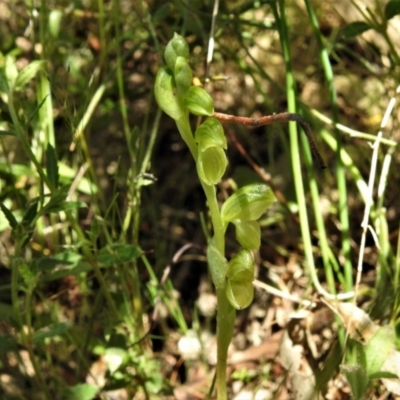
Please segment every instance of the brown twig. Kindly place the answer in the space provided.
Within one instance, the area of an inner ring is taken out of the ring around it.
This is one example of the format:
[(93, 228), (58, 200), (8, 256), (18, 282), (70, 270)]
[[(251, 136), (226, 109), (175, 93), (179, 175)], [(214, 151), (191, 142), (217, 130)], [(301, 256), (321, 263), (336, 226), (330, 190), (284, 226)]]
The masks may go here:
[(303, 130), (306, 136), (310, 146), (311, 151), (319, 166), (322, 169), (326, 168), (325, 162), (319, 152), (311, 132), (311, 130), (307, 122), (301, 117), (297, 114), (291, 113), (284, 113), (274, 114), (257, 118), (253, 118), (243, 117), (221, 113), (215, 112), (212, 116), (222, 121), (230, 122), (247, 125), (254, 126), (258, 126), (293, 121), (297, 122)]

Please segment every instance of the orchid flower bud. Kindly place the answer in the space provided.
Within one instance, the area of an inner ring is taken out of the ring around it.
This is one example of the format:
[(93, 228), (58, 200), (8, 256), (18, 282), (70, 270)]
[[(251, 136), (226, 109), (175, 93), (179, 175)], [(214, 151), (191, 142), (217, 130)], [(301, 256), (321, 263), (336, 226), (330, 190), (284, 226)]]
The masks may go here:
[(193, 114), (197, 116), (212, 116), (214, 112), (214, 105), (213, 100), (209, 94), (203, 88), (196, 86), (191, 86), (188, 91), (184, 100), (184, 104), (187, 109)]
[(251, 250), (259, 250), (261, 243), (261, 231), (259, 223), (256, 221), (244, 221), (240, 219), (232, 221), (236, 229), (236, 238), (237, 240), (243, 248)]
[(254, 288), (252, 283), (254, 279), (254, 261), (252, 253), (249, 250), (243, 249), (232, 258), (228, 264), (228, 269), (226, 275), (227, 280), (226, 285), (226, 293), (228, 300), (235, 309), (242, 309), (248, 307), (252, 302), (254, 295)]
[(227, 143), (221, 123), (215, 118), (209, 118), (197, 128), (195, 135), (195, 140), (198, 145), (198, 156), (196, 164), (199, 177), (205, 183), (209, 185), (217, 184), (221, 179), (226, 170), (228, 162), (224, 150), (227, 147)]
[(224, 203), (221, 208), (221, 217), (224, 223), (228, 223), (238, 219), (245, 221), (254, 221), (260, 218), (263, 213), (276, 201), (276, 198), (270, 187), (264, 184), (256, 183), (242, 187), (229, 197)]
[(183, 57), (187, 62), (189, 59), (189, 47), (186, 41), (183, 37), (176, 33), (174, 33), (174, 37), (169, 41), (166, 47), (164, 54), (164, 58), (168, 67), (169, 67), (171, 71), (174, 71), (177, 57)]
[(178, 96), (184, 97), (188, 91), (191, 86), (192, 82), (192, 72), (190, 67), (188, 63), (185, 58), (178, 56), (175, 63), (174, 70), (174, 77), (175, 83), (177, 87), (178, 92)]

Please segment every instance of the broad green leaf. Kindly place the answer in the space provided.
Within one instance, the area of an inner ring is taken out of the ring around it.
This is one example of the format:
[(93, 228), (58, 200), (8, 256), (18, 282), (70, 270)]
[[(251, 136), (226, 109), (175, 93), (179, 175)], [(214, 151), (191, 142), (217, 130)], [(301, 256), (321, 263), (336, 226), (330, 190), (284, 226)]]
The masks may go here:
[(93, 400), (96, 396), (100, 389), (96, 386), (88, 384), (79, 384), (74, 386), (66, 388), (63, 392), (62, 400)]
[(43, 343), (46, 339), (55, 337), (63, 334), (69, 330), (71, 326), (71, 322), (57, 322), (40, 329), (33, 334), (32, 339), (33, 343), (36, 344)]
[(395, 16), (400, 14), (400, 0), (391, 0), (386, 4), (385, 9), (385, 18), (388, 20), (394, 17)]
[(58, 167), (57, 156), (56, 152), (54, 148), (51, 144), (48, 144), (46, 151), (46, 169), (47, 175), (52, 185), (52, 189), (56, 189), (58, 187), (59, 183), (59, 174)]
[(367, 345), (365, 350), (366, 352), (367, 375), (370, 376), (380, 372), (382, 366), (388, 357), (391, 352), (395, 350), (395, 335), (394, 330), (392, 326), (384, 326), (379, 329), (376, 333), (370, 340)]
[(356, 21), (347, 25), (343, 28), (341, 29), (340, 34), (343, 38), (349, 39), (359, 35), (368, 30), (372, 28), (370, 25), (362, 21)]
[(120, 244), (116, 243), (105, 247), (100, 250), (98, 254), (98, 263), (101, 265), (110, 265), (115, 263), (128, 262), (132, 261), (138, 257), (139, 257), (142, 252), (139, 248), (132, 245), (126, 244)]
[(42, 69), (43, 66), (46, 62), (43, 60), (35, 60), (28, 64), (18, 75), (15, 81), (14, 88), (17, 89), (21, 89), (28, 83), (37, 75), (38, 71)]

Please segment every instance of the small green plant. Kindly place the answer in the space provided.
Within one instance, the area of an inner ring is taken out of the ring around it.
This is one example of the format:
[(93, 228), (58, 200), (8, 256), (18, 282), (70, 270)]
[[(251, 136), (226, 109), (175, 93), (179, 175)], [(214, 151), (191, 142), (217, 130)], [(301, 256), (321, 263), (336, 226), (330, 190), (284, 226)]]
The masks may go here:
[[(180, 133), (190, 150), (197, 167), (197, 172), (208, 203), (213, 230), (213, 234), (208, 243), (207, 258), (213, 282), (216, 288), (218, 301), (217, 334), (218, 351), (217, 362), (217, 387), (218, 399), (227, 399), (226, 378), (226, 367), (227, 351), (233, 332), (235, 316), (235, 310), (247, 307), (253, 299), (254, 259), (251, 250), (260, 248), (260, 228), (256, 221), (275, 200), (272, 190), (264, 184), (254, 184), (241, 188), (229, 198), (220, 209), (217, 199), (216, 186), (224, 174), (227, 166), (225, 151), (227, 143), (221, 122), (212, 116), (214, 112), (213, 100), (203, 88), (192, 86), (192, 73), (188, 62), (190, 49), (182, 36), (175, 34), (173, 39), (168, 43), (164, 55), (167, 66), (160, 69), (157, 75), (155, 87), (155, 95), (160, 108), (175, 120)], [(236, 236), (243, 248), (228, 262), (225, 257), (225, 234), (229, 223), (236, 225)], [(189, 120), (189, 113), (207, 118), (193, 133)]]
[(354, 348), (353, 357), (354, 361), (341, 366), (341, 369), (346, 376), (350, 386), (353, 397), (356, 400), (365, 398), (367, 391), (371, 387), (371, 382), (377, 379), (388, 378), (399, 378), (394, 373), (384, 370), (384, 363), (395, 349), (394, 343), (395, 339), (394, 331), (390, 326), (386, 326), (379, 329), (366, 345), (361, 344), (360, 342), (354, 341)]
[[(155, 89), (156, 100), (161, 109), (174, 119), (181, 135), (188, 147), (196, 164), (198, 176), (207, 199), (213, 231), (208, 241), (207, 258), (212, 280), (216, 288), (218, 305), (217, 324), (217, 374), (216, 383), (218, 399), (227, 399), (226, 378), (226, 368), (227, 350), (233, 334), (235, 311), (249, 306), (253, 300), (254, 260), (252, 251), (260, 249), (260, 227), (257, 221), (266, 210), (276, 199), (271, 189), (265, 184), (254, 183), (241, 188), (233, 194), (219, 207), (216, 195), (216, 186), (226, 171), (227, 161), (225, 153), (227, 143), (220, 120), (228, 121), (251, 125), (267, 124), (294, 120), (304, 127), (314, 155), (322, 168), (324, 165), (310, 134), (308, 127), (298, 115), (286, 113), (268, 116), (258, 119), (242, 118), (214, 112), (213, 100), (203, 88), (192, 86), (192, 73), (188, 62), (189, 56), (189, 49), (185, 39), (176, 33), (165, 49), (164, 57), (167, 65), (159, 70), (156, 78)], [(242, 248), (228, 263), (225, 254), (225, 233), (230, 222), (236, 228), (236, 238)], [(193, 134), (189, 119), (189, 113), (207, 118)]]

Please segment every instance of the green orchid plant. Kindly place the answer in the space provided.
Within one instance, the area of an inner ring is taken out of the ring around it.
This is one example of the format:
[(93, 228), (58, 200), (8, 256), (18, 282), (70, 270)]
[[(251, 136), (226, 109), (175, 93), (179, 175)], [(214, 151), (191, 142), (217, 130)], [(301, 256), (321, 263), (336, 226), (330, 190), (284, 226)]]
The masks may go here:
[[(174, 120), (181, 135), (188, 147), (196, 164), (198, 176), (207, 199), (213, 230), (207, 249), (207, 259), (212, 279), (216, 289), (218, 305), (217, 320), (217, 355), (216, 380), (217, 398), (221, 400), (227, 398), (226, 378), (227, 352), (234, 331), (235, 311), (249, 306), (253, 299), (254, 261), (253, 252), (260, 248), (261, 229), (257, 221), (261, 216), (276, 200), (274, 193), (267, 185), (258, 183), (242, 187), (233, 194), (220, 206), (217, 201), (216, 186), (224, 175), (228, 163), (226, 155), (227, 143), (223, 127), (219, 119), (214, 116), (222, 115), (214, 112), (213, 100), (203, 88), (192, 86), (192, 72), (188, 62), (189, 58), (189, 48), (184, 38), (176, 33), (166, 47), (164, 55), (166, 66), (159, 68), (155, 84), (155, 97), (160, 108)], [(228, 262), (225, 256), (225, 234), (229, 223), (235, 224), (236, 237), (242, 249)], [(189, 119), (190, 114), (206, 117), (193, 134)]]

